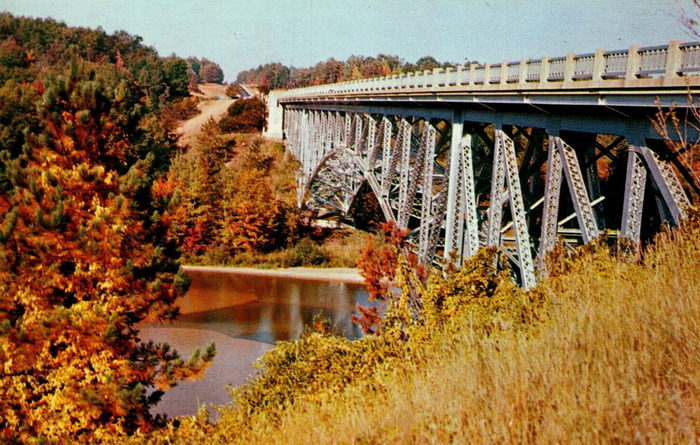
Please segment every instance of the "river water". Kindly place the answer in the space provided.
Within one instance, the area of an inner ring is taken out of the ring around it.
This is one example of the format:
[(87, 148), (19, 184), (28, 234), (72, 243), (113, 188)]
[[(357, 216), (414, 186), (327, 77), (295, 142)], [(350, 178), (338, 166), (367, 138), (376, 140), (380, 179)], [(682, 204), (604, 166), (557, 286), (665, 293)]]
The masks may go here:
[(194, 414), (201, 403), (214, 404), (227, 403), (230, 399), (226, 389), (227, 385), (239, 386), (255, 371), (251, 364), (279, 340), (294, 340), (300, 337), (306, 325), (310, 325), (315, 314), (322, 312), (338, 332), (350, 338), (360, 336), (360, 328), (352, 323), (350, 317), (356, 303), (367, 304), (367, 293), (361, 285), (355, 284), (216, 271), (188, 270), (187, 274), (192, 281), (189, 291), (178, 303), (182, 313), (175, 322), (164, 325), (146, 325), (141, 328), (141, 339), (170, 343), (185, 359), (197, 348), (203, 349), (212, 341), (216, 343), (217, 356), (203, 379), (193, 382), (183, 382), (167, 391), (153, 412), (174, 416)]

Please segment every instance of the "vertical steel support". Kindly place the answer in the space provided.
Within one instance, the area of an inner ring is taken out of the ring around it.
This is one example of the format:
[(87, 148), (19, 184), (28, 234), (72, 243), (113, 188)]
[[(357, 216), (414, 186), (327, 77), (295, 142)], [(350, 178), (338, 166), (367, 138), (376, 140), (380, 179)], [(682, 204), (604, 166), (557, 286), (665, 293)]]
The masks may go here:
[(419, 261), (426, 265), (431, 259), (433, 246), (431, 244), (432, 239), (431, 232), (438, 223), (433, 219), (433, 185), (435, 144), (436, 130), (429, 122), (426, 122), (421, 143), (423, 146), (421, 150), (424, 154), (422, 169), (422, 192), (420, 221), (419, 240)]
[(297, 188), (298, 194), (297, 199), (297, 203), (300, 208), (303, 205), (307, 176), (311, 173), (307, 171), (308, 169), (308, 155), (310, 127), (310, 118), (308, 110), (300, 110), (300, 134), (299, 155), (298, 159), (301, 165), (301, 171), (297, 179)]
[(545, 183), (545, 191), (543, 212), (541, 224), (541, 233), (538, 252), (538, 267), (544, 267), (544, 261), (548, 252), (553, 248), (556, 242), (558, 231), (558, 214), (563, 172), (562, 161), (554, 137), (550, 135), (548, 146), (548, 156)]
[(534, 268), (528, 230), (526, 222), (525, 213), (519, 176), (516, 155), (513, 141), (502, 130), (496, 129), (496, 137), (502, 140), (503, 153), (506, 166), (506, 176), (509, 192), (510, 206), (512, 214), (513, 226), (515, 234), (519, 265), (520, 269), (521, 283), (524, 289), (529, 289), (535, 286), (536, 282), (535, 279)]
[[(536, 284), (534, 272), (534, 267), (525, 213), (514, 145), (512, 139), (505, 134), (502, 129), (496, 128), (495, 133), (491, 199), (489, 214), (487, 240), (489, 245), (501, 246), (501, 227), (503, 207), (504, 202), (503, 198), (504, 194), (510, 203), (521, 281), (521, 285), (526, 289), (532, 288)], [(507, 193), (503, 193), (506, 182), (508, 187)]]
[(460, 115), (460, 121), (453, 119), (452, 125), (450, 153), (448, 168), (449, 168), (448, 192), (447, 201), (444, 258), (449, 261), (451, 253), (456, 251), (457, 257), (457, 262), (462, 255), (461, 242), (462, 225), (460, 210), (462, 210), (459, 201), (460, 189), (462, 186), (460, 179), (461, 160), (463, 123)]
[(446, 217), (445, 250), (445, 259), (448, 259), (453, 251), (457, 253), (457, 264), (461, 264), (463, 257), (469, 257), (475, 254), (479, 247), (479, 239), (472, 154), (472, 138), (470, 134), (463, 135), (463, 122), (453, 122), (450, 158), (449, 163), (449, 180)]
[(397, 222), (400, 228), (406, 228), (410, 214), (409, 206), (413, 204), (409, 200), (410, 162), (411, 148), (411, 126), (406, 120), (402, 119), (400, 124), (401, 140), (401, 146), (399, 147), (401, 159), (399, 167), (399, 191), (398, 214)]
[(312, 154), (309, 165), (309, 173), (311, 174), (319, 162), (320, 158), (320, 133), (319, 129), (320, 125), (320, 112), (314, 110), (312, 113), (313, 119), (312, 117), (311, 136), (311, 154)]
[(343, 131), (343, 117), (339, 112), (334, 113), (333, 147), (338, 149), (341, 144)]
[(624, 199), (622, 221), (620, 236), (638, 242), (640, 238), (641, 222), (647, 173), (642, 161), (634, 149), (630, 149), (628, 153)]
[[(391, 145), (391, 135), (392, 129), (391, 124), (385, 117), (378, 121), (368, 115), (369, 122), (367, 147), (368, 155), (364, 168), (365, 169), (364, 176), (371, 188), (378, 194), (377, 198), (383, 214), (386, 221), (394, 221), (395, 219), (390, 205), (387, 199), (385, 199), (382, 193), (383, 185), (382, 181), (386, 171), (383, 161), (381, 167), (381, 176), (376, 174), (377, 163), (380, 147), (382, 151), (382, 156), (388, 158)], [(377, 126), (379, 126), (379, 132), (377, 132)]]
[(383, 116), (381, 124), (383, 128), (382, 137), (382, 160), (381, 177), (382, 191), (384, 188), (384, 183), (391, 180), (389, 173), (390, 169), (391, 153), (391, 147), (393, 127), (391, 121), (387, 118)]
[(368, 116), (368, 120), (367, 141), (366, 145), (367, 159), (367, 171), (373, 171), (375, 167), (376, 161), (378, 156), (377, 131), (377, 122), (372, 116)]
[(364, 127), (364, 115), (358, 112), (355, 117), (355, 134), (353, 142), (354, 147), (354, 151), (359, 155), (364, 154), (364, 145), (363, 141)]
[[(416, 151), (414, 163), (414, 168), (411, 168), (411, 164), (410, 157), (413, 145), (411, 136), (409, 132), (408, 157), (407, 179), (406, 181), (407, 185), (405, 199), (399, 210), (399, 226), (403, 228), (408, 228), (414, 205), (414, 202), (418, 188), (423, 165), (425, 157), (425, 153), (428, 146), (428, 136), (430, 133), (430, 123), (426, 120), (424, 124), (421, 138)], [(401, 223), (403, 220), (403, 226)]]
[(351, 149), (352, 141), (351, 142), (352, 132), (352, 125), (353, 115), (346, 112), (345, 116), (344, 125), (343, 141), (342, 141), (346, 148)]
[(324, 156), (331, 151), (334, 147), (333, 139), (334, 123), (335, 118), (333, 113), (329, 111), (330, 112), (326, 112), (325, 140)]
[[(631, 145), (628, 154), (627, 174), (621, 232), (621, 236), (639, 242), (645, 188), (646, 184), (647, 170), (651, 173), (651, 177), (663, 200), (663, 203), (668, 211), (674, 224), (679, 223), (690, 203), (670, 164), (661, 160), (652, 150), (645, 146)], [(663, 206), (660, 210), (662, 219), (666, 218)]]
[(500, 135), (504, 135), (501, 129), (497, 127), (493, 150), (493, 160), (490, 204), (488, 212), (486, 246), (500, 246), (503, 205), (503, 194), (505, 183), (505, 166), (503, 150), (504, 152), (504, 138)]
[(557, 149), (561, 157), (568, 186), (577, 217), (582, 237), (584, 243), (588, 243), (599, 236), (599, 231), (585, 186), (585, 185), (576, 154), (573, 148), (567, 144), (559, 137), (555, 136), (554, 138)]
[(461, 170), (460, 205), (463, 212), (460, 216), (464, 218), (466, 225), (466, 233), (460, 236), (462, 239), (462, 256), (470, 257), (476, 254), (479, 247), (479, 234), (477, 210), (476, 197), (476, 190), (472, 152), (472, 138), (471, 134), (466, 134), (462, 140), (462, 147), (460, 160), (461, 166)]
[[(404, 141), (407, 134), (410, 139), (410, 125), (399, 117), (397, 128), (396, 144), (391, 149), (387, 172), (383, 174), (384, 176), (382, 187), (382, 196), (386, 199), (390, 199), (390, 193), (393, 185), (395, 173), (400, 169), (400, 164), (402, 157)], [(399, 173), (399, 189), (400, 187), (400, 171)], [(398, 210), (398, 202), (396, 207)]]
[(319, 137), (318, 135), (319, 143), (319, 154), (317, 162), (325, 156), (327, 150), (327, 146), (329, 138), (327, 128), (328, 122), (327, 111), (319, 111), (319, 125), (318, 129)]

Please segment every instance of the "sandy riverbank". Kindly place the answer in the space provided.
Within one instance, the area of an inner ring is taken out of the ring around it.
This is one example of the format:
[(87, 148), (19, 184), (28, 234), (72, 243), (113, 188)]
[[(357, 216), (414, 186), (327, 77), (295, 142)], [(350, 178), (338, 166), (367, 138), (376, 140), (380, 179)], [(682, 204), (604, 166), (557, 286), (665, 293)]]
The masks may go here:
[(192, 270), (219, 272), (226, 272), (256, 276), (278, 277), (348, 283), (359, 284), (363, 284), (363, 279), (358, 269), (352, 268), (303, 268), (263, 269), (244, 267), (206, 266), (193, 266), (187, 265), (182, 267), (185, 271)]

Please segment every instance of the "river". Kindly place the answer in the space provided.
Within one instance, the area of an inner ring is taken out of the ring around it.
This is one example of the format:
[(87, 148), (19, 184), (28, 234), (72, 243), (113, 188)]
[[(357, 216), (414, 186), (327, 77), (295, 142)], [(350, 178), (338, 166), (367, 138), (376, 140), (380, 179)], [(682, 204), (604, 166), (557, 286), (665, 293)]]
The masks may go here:
[(350, 317), (356, 303), (367, 304), (367, 294), (364, 288), (359, 284), (263, 275), (247, 273), (188, 269), (187, 274), (192, 280), (189, 292), (177, 302), (182, 312), (175, 322), (164, 325), (146, 325), (141, 327), (141, 339), (169, 343), (186, 359), (197, 348), (203, 349), (212, 341), (216, 342), (217, 356), (203, 379), (193, 382), (183, 382), (167, 391), (153, 412), (176, 416), (194, 414), (201, 403), (214, 404), (227, 403), (230, 399), (226, 389), (227, 385), (238, 386), (254, 373), (253, 362), (274, 345), (275, 341), (298, 339), (317, 313), (321, 312), (330, 319), (338, 332), (350, 338), (355, 338), (361, 334), (359, 328), (351, 322)]

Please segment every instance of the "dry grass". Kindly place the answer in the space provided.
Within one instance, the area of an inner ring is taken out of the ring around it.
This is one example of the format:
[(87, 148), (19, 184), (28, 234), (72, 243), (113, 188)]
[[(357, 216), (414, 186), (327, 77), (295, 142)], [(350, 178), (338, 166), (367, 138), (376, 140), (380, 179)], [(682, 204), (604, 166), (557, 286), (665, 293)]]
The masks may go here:
[[(280, 421), (257, 420), (245, 440), (260, 443), (595, 443), (623, 442), (696, 443), (700, 434), (700, 245), (698, 227), (678, 234), (662, 234), (656, 247), (646, 252), (644, 265), (625, 263), (595, 252), (573, 263), (567, 275), (552, 279), (546, 286), (551, 305), (549, 318), (531, 337), (508, 331), (488, 339), (474, 335), (467, 326), (432, 338), (425, 348), (425, 364), (418, 367), (408, 363), (376, 377), (374, 385), (356, 385), (325, 404), (297, 404), (289, 409)], [(236, 436), (226, 429), (225, 417), (214, 429), (224, 437)]]

